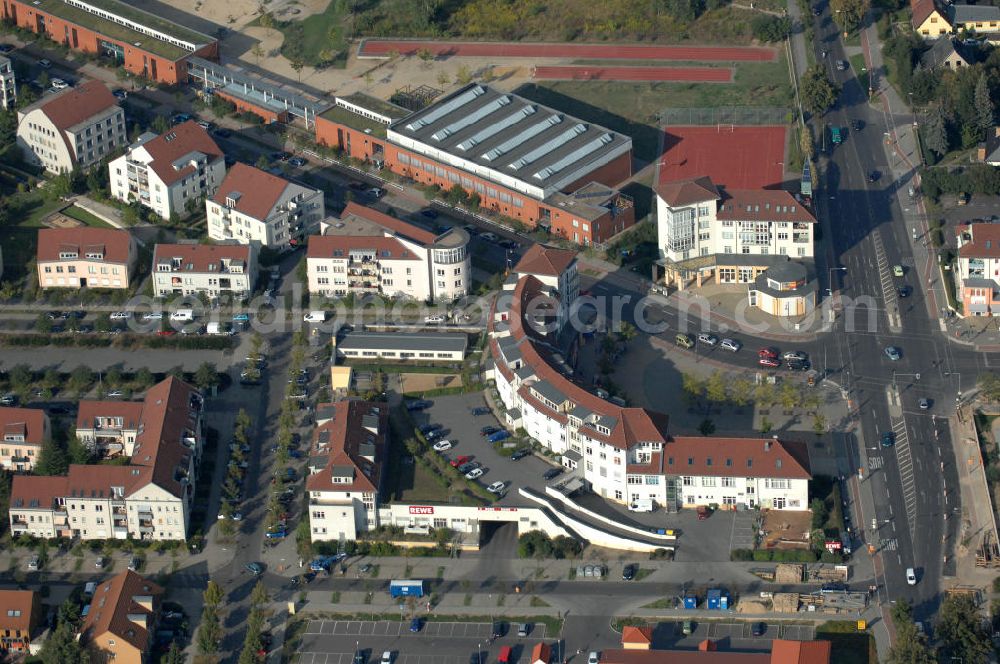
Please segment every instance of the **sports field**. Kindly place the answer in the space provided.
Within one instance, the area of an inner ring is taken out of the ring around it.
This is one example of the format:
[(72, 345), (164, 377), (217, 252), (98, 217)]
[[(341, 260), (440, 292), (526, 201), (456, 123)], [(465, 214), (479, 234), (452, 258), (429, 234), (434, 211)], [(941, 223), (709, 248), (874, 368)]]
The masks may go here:
[(650, 81), (657, 82), (670, 81), (731, 83), (733, 78), (733, 70), (728, 68), (698, 67), (604, 67), (588, 65), (584, 66), (536, 66), (532, 73), (533, 78), (541, 80), (592, 80), (627, 81)]

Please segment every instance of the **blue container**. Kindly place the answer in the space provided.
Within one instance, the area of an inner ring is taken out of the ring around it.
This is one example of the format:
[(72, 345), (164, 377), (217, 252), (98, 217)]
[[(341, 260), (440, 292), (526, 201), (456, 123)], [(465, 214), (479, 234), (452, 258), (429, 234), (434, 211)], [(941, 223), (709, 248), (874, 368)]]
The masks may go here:
[(685, 595), (683, 600), (683, 604), (685, 609), (696, 609), (698, 605), (698, 597), (695, 595)]
[(707, 592), (707, 609), (712, 610), (720, 610), (721, 606), (721, 591), (718, 589), (709, 589)]

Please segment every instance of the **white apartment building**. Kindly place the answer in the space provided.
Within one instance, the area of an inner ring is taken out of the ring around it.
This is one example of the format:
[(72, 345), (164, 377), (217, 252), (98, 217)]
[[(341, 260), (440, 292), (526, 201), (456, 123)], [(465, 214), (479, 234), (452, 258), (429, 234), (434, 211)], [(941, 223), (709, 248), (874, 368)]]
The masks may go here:
[(106, 86), (99, 81), (89, 81), (44, 98), (18, 111), (17, 141), (27, 159), (53, 173), (69, 172), (75, 167), (87, 167), (99, 161), (127, 143), (124, 112)]
[(166, 221), (173, 214), (183, 216), (200, 208), (203, 199), (215, 193), (222, 182), (226, 173), (224, 156), (221, 150), (204, 129), (192, 120), (176, 125), (160, 136), (148, 131), (137, 138), (125, 154), (109, 163), (110, 188), (112, 197), (127, 203), (137, 200)]
[(361, 294), (376, 293), (391, 297), (404, 297), (419, 300), (449, 301), (468, 294), (471, 284), (471, 256), (468, 250), (469, 236), (463, 229), (453, 228), (441, 234), (436, 234), (372, 209), (350, 202), (336, 223), (324, 222), (322, 229), (324, 234), (310, 237), (307, 253), (307, 274), (310, 294), (341, 298), (349, 293)]
[(172, 376), (149, 389), (143, 402), (81, 402), (77, 423), (77, 436), (90, 448), (107, 456), (124, 455), (129, 457), (128, 465), (71, 465), (67, 475), (46, 477), (18, 475), (13, 479), (9, 515), (12, 533), (46, 538), (184, 540), (187, 535), (203, 441), (201, 422), (203, 407), (202, 396), (192, 387)]
[(35, 408), (26, 408), (6, 407), (0, 409), (0, 430), (2, 437), (0, 444), (0, 464), (6, 471), (23, 472), (32, 470), (41, 452), (41, 447), (51, 439), (50, 422), (48, 416), (43, 410)]
[(310, 234), (316, 231), (321, 220), (325, 217), (324, 196), (322, 191), (294, 183), (238, 161), (229, 171), (216, 193), (206, 201), (208, 236), (215, 240), (229, 240), (279, 250), (286, 250), (299, 245)]
[(256, 250), (252, 244), (218, 244), (212, 245), (190, 243), (186, 244), (157, 244), (154, 249), (152, 275), (155, 297), (178, 295), (205, 294), (211, 298), (222, 296), (231, 296), (238, 299), (248, 298), (252, 292), (256, 271)]
[(0, 103), (5, 110), (13, 110), (16, 104), (16, 77), (10, 59), (4, 56), (0, 56)]
[(750, 284), (780, 256), (805, 261), (813, 257), (815, 217), (788, 192), (781, 190), (729, 190), (716, 187), (708, 176), (666, 183), (656, 187), (658, 249), (668, 284), (683, 288), (694, 278), (700, 286), (703, 279), (714, 274), (719, 283)]
[(963, 303), (963, 314), (974, 316), (991, 316), (1000, 315), (1000, 224), (977, 223), (960, 228), (957, 237), (958, 251), (956, 288), (960, 299)]
[(318, 404), (316, 411), (316, 424), (308, 462), (309, 474), (305, 481), (309, 500), (309, 522), (312, 541), (355, 539), (358, 533), (377, 527), (382, 474), (388, 450), (387, 444), (389, 432), (388, 409), (385, 404), (360, 401), (341, 401), (334, 403)]
[(553, 350), (557, 332), (543, 327), (534, 313), (555, 295), (534, 276), (523, 276), (514, 284), (508, 284), (496, 302), (488, 327), (494, 366), (488, 375), (493, 378), (506, 410), (506, 426), (523, 429), (543, 446), (562, 456), (563, 465), (576, 473), (597, 494), (622, 504), (648, 498), (672, 511), (678, 507), (710, 504), (800, 510), (808, 509), (809, 461), (804, 444), (772, 440), (669, 436), (665, 415), (610, 400), (574, 382), (562, 358)]

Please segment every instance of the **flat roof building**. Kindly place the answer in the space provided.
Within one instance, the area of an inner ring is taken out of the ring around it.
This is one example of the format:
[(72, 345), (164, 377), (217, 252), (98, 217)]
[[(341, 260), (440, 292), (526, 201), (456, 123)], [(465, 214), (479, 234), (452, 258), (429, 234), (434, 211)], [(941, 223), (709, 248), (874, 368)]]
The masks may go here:
[(186, 57), (196, 54), (210, 58), (218, 57), (218, 43), (216, 39), (125, 3), (116, 0), (4, 0), (2, 17), (19, 27), (48, 37), (75, 50), (102, 55), (123, 66), (128, 72), (158, 82), (173, 84), (184, 82), (187, 76)]
[(355, 359), (372, 358), (426, 361), (460, 361), (464, 359), (468, 344), (468, 338), (464, 333), (412, 332), (350, 332), (337, 345), (337, 356)]

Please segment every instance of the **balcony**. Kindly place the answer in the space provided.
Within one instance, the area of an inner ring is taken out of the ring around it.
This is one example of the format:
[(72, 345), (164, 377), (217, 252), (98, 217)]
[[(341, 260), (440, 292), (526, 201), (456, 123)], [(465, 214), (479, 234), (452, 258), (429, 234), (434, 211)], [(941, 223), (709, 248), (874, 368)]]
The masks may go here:
[(113, 537), (117, 539), (127, 539), (128, 535), (128, 531), (127, 527), (121, 526), (113, 526), (112, 531)]
[(811, 242), (811, 235), (808, 233), (793, 233), (793, 243), (807, 243)]
[(14, 534), (26, 532), (28, 528), (28, 523), (21, 521), (13, 521), (11, 524), (11, 529)]

